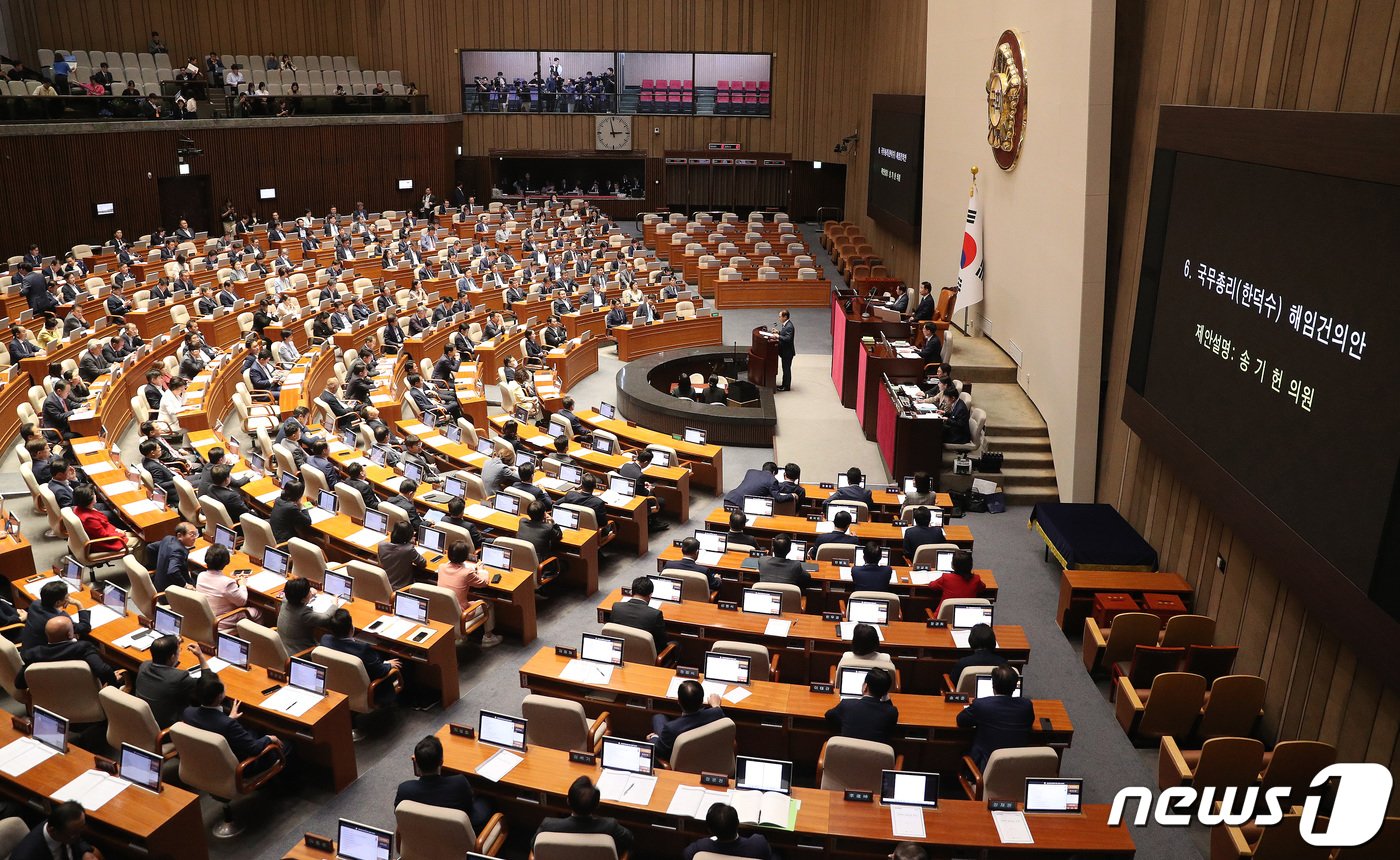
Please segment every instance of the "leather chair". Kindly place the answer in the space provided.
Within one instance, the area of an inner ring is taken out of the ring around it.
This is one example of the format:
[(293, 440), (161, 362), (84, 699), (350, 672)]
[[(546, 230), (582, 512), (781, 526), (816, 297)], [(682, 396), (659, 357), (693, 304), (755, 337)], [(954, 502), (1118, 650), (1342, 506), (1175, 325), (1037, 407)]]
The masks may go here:
[(857, 546), (853, 544), (831, 543), (821, 544), (816, 549), (815, 558), (816, 562), (843, 560), (854, 563), (856, 559)]
[(154, 608), (157, 601), (164, 596), (163, 592), (156, 592), (150, 572), (131, 555), (127, 555), (121, 561), (129, 583), (128, 604), (143, 618), (149, 621), (154, 620)]
[(1156, 615), (1140, 612), (1125, 612), (1114, 616), (1108, 630), (1104, 631), (1092, 617), (1085, 618), (1082, 652), (1084, 666), (1092, 675), (1117, 663), (1129, 659), (1137, 645), (1157, 645), (1161, 621)]
[(19, 689), (16, 685), (16, 677), (23, 666), (23, 662), (17, 646), (7, 638), (0, 637), (0, 687), (17, 702), (27, 708), (31, 703), (31, 696), (27, 689)]
[(459, 810), (404, 800), (395, 807), (396, 831), (400, 860), (459, 860), (463, 853), (462, 846), (467, 845), (475, 853), (496, 857), (506, 841), (508, 831), (503, 814), (493, 814), (481, 833), (477, 834), (468, 815)]
[[(969, 666), (963, 669), (958, 678), (955, 685), (951, 685), (947, 691), (975, 695), (978, 675), (990, 675), (995, 666), (987, 665), (978, 666)], [(945, 675), (945, 682), (951, 676)]]
[(668, 765), (673, 770), (691, 773), (714, 772), (733, 776), (735, 772), (736, 725), (732, 719), (725, 717), (682, 733), (676, 739)]
[(376, 603), (393, 603), (394, 591), (384, 570), (377, 566), (361, 561), (351, 561), (345, 567), (344, 572), (351, 576), (353, 585), (352, 590), (353, 597)]
[(772, 654), (766, 646), (756, 643), (728, 640), (718, 640), (710, 649), (711, 653), (745, 656), (750, 658), (750, 681), (779, 681), (779, 662), (780, 654)]
[(169, 740), (168, 731), (160, 729), (147, 702), (123, 690), (113, 687), (104, 687), (98, 693), (99, 703), (107, 720), (106, 741), (115, 750), (119, 750), (124, 742), (149, 752), (159, 754), (168, 759), (174, 756), (174, 747)]
[(535, 837), (530, 856), (531, 860), (626, 860), (627, 854), (619, 858), (614, 840), (610, 834), (592, 834), (541, 832)]
[(276, 540), (268, 521), (251, 513), (244, 513), (240, 517), (244, 540), (241, 550), (251, 558), (260, 562), (265, 556), (265, 550), (269, 547), (280, 547)]
[(1181, 672), (1159, 674), (1153, 681), (1151, 689), (1142, 695), (1132, 687), (1126, 677), (1117, 679), (1115, 714), (1122, 728), (1134, 739), (1157, 739), (1165, 736), (1184, 737), (1192, 728), (1199, 715), (1206, 691), (1205, 680), (1202, 676)]
[(1194, 645), (1213, 645), (1216, 624), (1214, 619), (1204, 615), (1184, 614), (1170, 617), (1159, 637), (1159, 644), (1165, 647), (1184, 647)]
[(589, 721), (581, 704), (573, 701), (529, 693), (522, 702), (522, 715), (527, 721), (527, 743), (560, 750), (601, 752), (602, 738), (609, 734), (608, 713), (604, 712), (595, 720)]
[(494, 541), (511, 550), (511, 564), (514, 569), (534, 571), (536, 588), (544, 587), (555, 580), (560, 574), (560, 563), (556, 555), (541, 559), (537, 557), (534, 545), (526, 541), (506, 536), (498, 536)]
[(213, 648), (216, 644), (216, 632), (220, 623), (227, 619), (247, 616), (246, 608), (233, 609), (216, 617), (206, 597), (193, 589), (180, 586), (172, 586), (166, 590), (165, 595), (172, 610), (182, 616), (181, 636)]
[(27, 667), (25, 674), (30, 698), (33, 706), (47, 709), (64, 717), (74, 724), (92, 724), (101, 722), (105, 717), (98, 695), (101, 685), (86, 662), (81, 660), (66, 660), (33, 664)]
[(428, 616), (431, 621), (442, 623), (453, 629), (456, 641), (460, 642), (471, 634), (484, 627), (488, 618), (486, 601), (480, 599), (471, 601), (466, 607), (461, 607), (456, 593), (450, 589), (427, 583), (413, 583), (405, 591), (428, 599)]
[[(775, 592), (782, 594), (781, 607), (783, 614), (801, 614), (804, 610), (804, 599), (800, 587), (796, 585), (785, 583), (756, 583), (752, 586), (755, 590)], [(731, 550), (734, 545), (730, 544)]]
[(1171, 736), (1163, 736), (1160, 742), (1158, 764), (1158, 790), (1190, 785), (1200, 790), (1209, 787), (1243, 789), (1255, 785), (1262, 766), (1264, 747), (1257, 739), (1238, 737), (1220, 737), (1207, 740), (1200, 750), (1182, 750)]
[(674, 658), (677, 643), (671, 642), (658, 654), (652, 635), (648, 632), (634, 627), (613, 623), (609, 623), (602, 626), (601, 635), (623, 639), (623, 662), (651, 665), (664, 665)]
[(960, 606), (992, 606), (991, 601), (985, 598), (950, 598), (941, 601), (934, 615), (937, 619), (952, 623), (956, 608)]
[(1260, 781), (1261, 793), (1275, 787), (1287, 787), (1293, 790), (1292, 795), (1284, 805), (1286, 807), (1302, 802), (1302, 797), (1318, 772), (1336, 762), (1337, 754), (1335, 746), (1324, 742), (1308, 740), (1281, 741), (1270, 751), (1264, 753)]
[(902, 757), (897, 757), (892, 747), (882, 743), (843, 737), (832, 737), (823, 745), (817, 764), (817, 777), (820, 789), (826, 791), (865, 790), (879, 792), (883, 770), (902, 770)]
[(380, 678), (371, 680), (363, 662), (357, 657), (322, 646), (316, 646), (310, 651), (309, 660), (326, 668), (326, 687), (346, 696), (353, 714), (367, 714), (376, 711), (376, 694), (386, 683), (397, 689), (401, 688), (402, 680), (400, 670), (392, 669)]
[(237, 635), (249, 642), (249, 664), (284, 672), (288, 669), (290, 656), (286, 647), (276, 629), (257, 623), (245, 618), (238, 621), (236, 627)]
[(1049, 746), (1006, 748), (993, 751), (984, 767), (979, 769), (969, 756), (963, 757), (963, 771), (958, 778), (968, 799), (981, 801), (1004, 800), (1020, 801), (1024, 798), (1026, 779), (1030, 777), (1055, 777), (1059, 775), (1060, 760), (1055, 750)]
[(111, 540), (111, 538), (90, 539), (76, 514), (72, 508), (64, 508), (59, 512), (64, 525), (70, 557), (84, 567), (92, 569), (109, 564), (125, 556), (127, 552), (125, 548), (117, 551), (109, 551), (94, 549), (93, 544)]
[(235, 823), (232, 810), (233, 800), (253, 793), (283, 769), (285, 761), (279, 747), (275, 753), (272, 766), (253, 776), (247, 775), (248, 769), (266, 753), (241, 761), (236, 759), (223, 736), (178, 721), (169, 731), (178, 756), (180, 781), (188, 787), (209, 794), (221, 803), (223, 808), (223, 822), (212, 830), (218, 838), (231, 838), (242, 832), (242, 828)]
[(1251, 737), (1262, 716), (1267, 684), (1261, 676), (1239, 674), (1220, 677), (1212, 685), (1206, 695), (1196, 735), (1202, 738)]

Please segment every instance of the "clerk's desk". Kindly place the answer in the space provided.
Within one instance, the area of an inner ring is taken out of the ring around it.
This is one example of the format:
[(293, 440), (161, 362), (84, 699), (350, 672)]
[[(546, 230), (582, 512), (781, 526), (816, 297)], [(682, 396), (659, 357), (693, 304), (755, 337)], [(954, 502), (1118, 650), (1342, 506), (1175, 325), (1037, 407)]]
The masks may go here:
[[(158, 794), (133, 785), (127, 787), (99, 809), (87, 812), (84, 836), (108, 857), (141, 857), (153, 860), (208, 860), (208, 839), (198, 795), (168, 784)], [(53, 756), (17, 776), (0, 775), (0, 792), (17, 802), (46, 810), (53, 794), (86, 771), (94, 768), (95, 755), (70, 743), (66, 753)], [(0, 746), (5, 746), (23, 736), (5, 719), (0, 725)]]
[[(849, 567), (838, 567), (830, 561), (812, 562), (817, 570), (811, 571), (812, 585), (805, 593), (805, 611), (816, 615), (823, 611), (840, 611), (839, 602), (845, 599), (852, 590)], [(911, 580), (912, 567), (893, 565), (894, 576), (885, 590), (899, 596), (903, 619), (921, 619), (927, 616), (925, 610), (936, 610), (942, 591), (929, 585), (916, 585)], [(746, 551), (729, 551), (708, 568), (721, 576), (719, 599), (738, 601), (742, 599), (742, 589), (756, 583), (758, 575), (756, 566), (748, 562), (750, 557)], [(994, 602), (999, 590), (994, 573), (988, 569), (974, 570), (986, 587), (985, 597)], [(660, 573), (667, 562), (676, 561), (684, 557), (675, 542), (662, 550), (657, 559), (657, 568)], [(934, 579), (940, 574), (933, 572)]]
[(718, 493), (722, 492), (723, 468), (723, 447), (718, 445), (690, 443), (666, 433), (652, 430), (621, 419), (607, 419), (593, 409), (581, 409), (574, 414), (587, 426), (611, 432), (627, 447), (642, 448), (653, 443), (674, 449), (682, 463), (691, 470), (693, 483)]
[[(765, 543), (780, 533), (790, 534), (791, 538), (811, 541), (821, 533), (818, 528), (820, 523), (801, 516), (758, 516), (752, 525), (747, 526), (746, 531), (760, 541)], [(870, 522), (851, 523), (847, 533), (860, 537), (862, 543), (872, 541), (895, 549), (903, 547), (903, 528), (890, 523)], [(961, 525), (944, 525), (943, 530), (946, 541), (968, 550), (973, 549), (973, 538), (970, 527)], [(706, 517), (706, 527), (727, 532), (729, 527), (729, 513), (721, 506)]]
[[(651, 730), (651, 714), (660, 713), (670, 718), (681, 714), (678, 702), (667, 693), (677, 674), (670, 668), (628, 662), (614, 668), (607, 681), (582, 682), (560, 677), (570, 659), (558, 655), (552, 648), (541, 648), (520, 669), (521, 685), (533, 693), (564, 698), (581, 703), (591, 718), (607, 710), (612, 735), (644, 739)], [(721, 707), (736, 723), (739, 754), (815, 762), (825, 741), (835, 733), (824, 715), (841, 700), (836, 693), (813, 693), (807, 685), (754, 681), (746, 685), (725, 684), (729, 691), (740, 685), (751, 694), (735, 704), (725, 700)], [(905, 693), (890, 694), (900, 716), (892, 744), (909, 769), (956, 773), (963, 753), (971, 743), (973, 731), (958, 728), (956, 720), (964, 705), (947, 703), (942, 696)], [(1036, 719), (1032, 729), (1032, 744), (1070, 746), (1074, 733), (1064, 704), (1057, 700), (1034, 700)], [(1050, 730), (1040, 728), (1041, 717), (1050, 719)]]
[[(879, 521), (897, 519), (903, 506), (903, 492), (889, 492), (886, 485), (877, 485), (868, 483), (874, 505), (870, 508), (871, 518)], [(836, 492), (834, 477), (832, 481), (811, 483), (803, 481), (800, 485), (806, 493), (806, 506), (817, 511), (827, 499)], [(951, 495), (937, 492), (935, 505), (946, 510), (952, 507)], [(822, 486), (823, 482), (831, 486)]]
[[(830, 673), (850, 647), (849, 640), (842, 639), (836, 622), (822, 621), (819, 615), (791, 614), (772, 616), (719, 609), (717, 604), (692, 601), (679, 603), (660, 602), (667, 629), (685, 665), (700, 666), (704, 655), (718, 641), (733, 640), (757, 643), (780, 655), (779, 668), (782, 682), (798, 684), (829, 681)], [(970, 649), (957, 647), (950, 629), (927, 628), (922, 617), (915, 621), (892, 622), (883, 626), (879, 651), (890, 655), (900, 673), (901, 691), (934, 695), (941, 694), (943, 677)], [(1031, 656), (1028, 638), (1020, 625), (996, 625), (997, 651), (1013, 665), (1022, 666)], [(618, 588), (599, 601), (598, 623), (608, 623), (613, 606), (623, 598)], [(764, 632), (771, 617), (792, 622), (787, 637), (770, 637)]]
[[(288, 738), (296, 745), (298, 758), (328, 770), (334, 790), (339, 792), (356, 779), (357, 774), (348, 701), (342, 694), (329, 691), (323, 700), (298, 718), (260, 706), (269, 694), (266, 690), (276, 684), (262, 667), (252, 666), (246, 670), (230, 666), (217, 674), (227, 689), (228, 698), (243, 703), (245, 719), (280, 737)], [(132, 613), (94, 628), (88, 636), (115, 668), (134, 671), (149, 658), (149, 652), (115, 646), (114, 642), (139, 627), (139, 617)], [(91, 608), (97, 601), (86, 586), (82, 591), (69, 594), (78, 608)], [(184, 646), (194, 641), (183, 636), (178, 666), (188, 669), (197, 667), (197, 661)], [(14, 589), (16, 597), (28, 599), (29, 593), (20, 587)], [(239, 553), (233, 558), (247, 568), (246, 557)], [(230, 570), (238, 569), (231, 563)]]
[(718, 312), (687, 319), (661, 320), (658, 310), (658, 320), (649, 325), (631, 323), (612, 327), (611, 334), (617, 341), (619, 361), (628, 361), (644, 356), (673, 349), (723, 344), (723, 321)]
[[(1083, 815), (1035, 815), (1028, 821), (1035, 843), (1030, 845), (1001, 845), (987, 804), (973, 801), (941, 801), (938, 810), (924, 810), (926, 843), (954, 856), (964, 853), (993, 857), (1083, 856), (1128, 858), (1135, 854), (1129, 828), (1107, 826), (1108, 805), (1087, 806)], [(533, 832), (545, 816), (568, 815), (566, 799), (569, 786), (580, 776), (599, 777), (599, 767), (570, 762), (566, 751), (534, 746), (524, 753), (524, 760), (496, 784), (477, 776), (474, 769), (498, 750), (494, 747), (468, 738), (454, 737), (446, 725), (435, 734), (443, 744), (445, 769), (467, 775), (477, 791), (492, 798), (517, 832)], [(795, 787), (791, 794), (801, 801), (794, 832), (754, 827), (788, 857), (885, 858), (898, 839), (892, 835), (890, 812), (878, 803), (846, 803), (840, 793)], [(678, 818), (665, 814), (678, 786), (700, 785), (700, 775), (658, 769), (656, 786), (647, 805), (605, 801), (599, 814), (615, 817), (635, 835), (632, 857), (678, 857), (688, 843), (707, 835), (703, 819)], [(325, 855), (289, 853), (287, 857), (312, 858)]]
[[(878, 440), (878, 413), (879, 395), (887, 378), (894, 381), (915, 380), (923, 375), (925, 362), (914, 347), (897, 348), (886, 342), (873, 342), (861, 341), (856, 356), (858, 363), (856, 384), (857, 390), (855, 410), (867, 440)], [(929, 454), (930, 462), (939, 462), (939, 449), (934, 449)]]

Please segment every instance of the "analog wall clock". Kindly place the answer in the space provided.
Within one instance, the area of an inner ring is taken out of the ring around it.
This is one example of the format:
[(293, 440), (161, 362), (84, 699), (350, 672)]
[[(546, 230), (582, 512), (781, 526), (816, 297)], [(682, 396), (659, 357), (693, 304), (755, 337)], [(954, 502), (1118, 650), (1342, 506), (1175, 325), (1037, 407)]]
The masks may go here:
[(602, 151), (630, 151), (632, 147), (632, 122), (631, 117), (616, 116), (597, 116), (595, 124), (595, 149)]
[(1027, 118), (1028, 92), (1025, 63), (1019, 39), (1013, 30), (1006, 30), (999, 38), (985, 87), (987, 104), (988, 141), (998, 165), (1002, 170), (1009, 170), (1015, 166), (1024, 142)]

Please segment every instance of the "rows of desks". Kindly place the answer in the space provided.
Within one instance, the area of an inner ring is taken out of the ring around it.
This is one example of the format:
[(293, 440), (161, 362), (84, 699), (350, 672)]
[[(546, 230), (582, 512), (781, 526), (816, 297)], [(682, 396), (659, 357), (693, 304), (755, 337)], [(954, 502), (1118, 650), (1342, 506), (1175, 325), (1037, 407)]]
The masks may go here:
[(668, 350), (692, 347), (719, 345), (723, 343), (723, 321), (718, 312), (687, 319), (659, 320), (648, 325), (627, 324), (613, 327), (611, 334), (617, 340), (618, 359), (625, 362), (644, 356)]
[[(785, 533), (796, 539), (811, 540), (820, 534), (832, 531), (833, 527), (823, 520), (815, 520), (802, 516), (758, 516), (745, 530), (760, 542), (766, 544), (776, 535)], [(889, 522), (869, 522), (851, 523), (848, 533), (859, 538), (862, 542), (873, 541), (893, 549), (902, 547), (904, 528)], [(963, 525), (944, 525), (943, 530), (946, 541), (968, 550), (973, 549), (973, 537), (970, 527)], [(728, 531), (730, 513), (721, 507), (711, 512), (705, 519), (706, 528)]]

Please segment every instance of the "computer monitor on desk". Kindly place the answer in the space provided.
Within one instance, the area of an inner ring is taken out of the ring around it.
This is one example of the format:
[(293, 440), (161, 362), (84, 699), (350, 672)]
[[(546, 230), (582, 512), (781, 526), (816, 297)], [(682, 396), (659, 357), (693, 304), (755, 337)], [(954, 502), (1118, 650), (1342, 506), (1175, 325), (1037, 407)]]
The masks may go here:
[(249, 664), (250, 643), (246, 640), (221, 632), (216, 632), (216, 657), (238, 668), (247, 669)]
[(1027, 777), (1026, 782), (1026, 790), (1024, 812), (1028, 814), (1079, 814), (1082, 810), (1082, 779), (1050, 778)]
[(713, 652), (707, 652), (704, 656), (704, 668), (703, 673), (706, 680), (745, 685), (750, 682), (750, 660), (748, 656), (728, 654)]
[(793, 763), (789, 761), (775, 760), (752, 757), (738, 756), (736, 760), (736, 788), (743, 790), (775, 791), (787, 794), (791, 792), (791, 780)]
[(481, 555), (481, 565), (504, 571), (511, 570), (512, 552), (510, 548), (501, 546), (494, 543), (483, 544)]
[(61, 753), (66, 752), (66, 741), (69, 722), (66, 718), (46, 709), (35, 706), (32, 723), (32, 739)]
[(654, 746), (651, 742), (629, 740), (607, 736), (602, 739), (601, 766), (606, 769), (619, 770), (642, 775), (649, 775), (653, 772)]
[(289, 682), (291, 686), (311, 692), (317, 695), (325, 695), (326, 687), (326, 668), (310, 661), (292, 656), (290, 663)]
[(583, 633), (581, 639), (581, 644), (579, 655), (582, 659), (610, 665), (619, 666), (623, 663), (624, 639), (596, 634)]
[(153, 792), (161, 791), (161, 767), (164, 759), (160, 754), (148, 752), (129, 743), (121, 743), (118, 765), (118, 777)]
[(527, 720), (519, 718), (482, 710), (479, 717), (478, 736), (481, 741), (495, 746), (520, 751), (526, 750), (526, 740)]
[(989, 605), (956, 605), (953, 609), (952, 627), (959, 629), (969, 629), (977, 624), (982, 623), (993, 626), (993, 608)]
[(262, 563), (264, 569), (268, 572), (280, 575), (286, 575), (289, 568), (289, 556), (287, 552), (273, 547), (267, 547), (264, 552), (264, 557)]
[(652, 598), (660, 601), (676, 603), (682, 602), (682, 580), (677, 578), (658, 575), (648, 575), (650, 580), (654, 585)]
[(372, 827), (345, 819), (340, 819), (338, 824), (336, 856), (337, 860), (390, 860), (393, 849), (394, 836), (392, 832)]
[(882, 774), (880, 797), (880, 802), (886, 805), (895, 804), (910, 805), (937, 808), (938, 802), (939, 773), (884, 770)]

